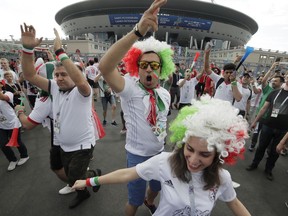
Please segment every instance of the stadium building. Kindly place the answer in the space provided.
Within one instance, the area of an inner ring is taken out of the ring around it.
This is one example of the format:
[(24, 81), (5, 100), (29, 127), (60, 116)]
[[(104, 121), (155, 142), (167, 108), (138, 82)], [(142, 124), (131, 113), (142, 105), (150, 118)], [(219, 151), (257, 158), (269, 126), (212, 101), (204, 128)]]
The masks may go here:
[[(227, 49), (231, 47), (244, 46), (257, 31), (258, 27), (256, 21), (241, 12), (219, 5), (202, 1), (188, 0), (173, 0), (166, 3), (161, 9), (159, 15), (159, 29), (154, 36), (161, 41), (167, 41), (168, 43), (195, 49), (203, 49), (205, 42), (215, 39), (217, 40), (216, 47)], [(140, 19), (142, 14), (148, 7), (151, 3), (151, 0), (134, 1), (128, 0), (91, 0), (89, 1), (84, 1), (70, 5), (60, 10), (55, 17), (56, 21), (61, 27), (64, 33), (69, 36), (69, 39), (76, 39), (87, 34), (91, 38), (108, 42), (113, 43), (131, 30)]]

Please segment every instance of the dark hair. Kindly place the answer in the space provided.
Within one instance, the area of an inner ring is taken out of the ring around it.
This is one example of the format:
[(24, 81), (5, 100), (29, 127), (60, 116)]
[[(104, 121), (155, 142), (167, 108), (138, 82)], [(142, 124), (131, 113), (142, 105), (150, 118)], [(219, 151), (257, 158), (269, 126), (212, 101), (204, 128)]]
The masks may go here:
[(139, 57), (137, 62), (139, 62), (143, 55), (145, 54), (149, 54), (153, 53), (157, 55), (158, 56), (160, 61), (160, 65), (162, 66), (162, 59), (161, 58), (156, 52), (152, 51), (149, 51), (142, 53)]
[(96, 57), (94, 57), (94, 62), (97, 63), (98, 63), (98, 58)]
[(90, 64), (88, 65), (93, 65), (94, 64), (94, 60), (90, 59), (88, 63)]
[(278, 75), (273, 78), (279, 78), (281, 83), (284, 83), (285, 81), (284, 77), (279, 75)]
[(232, 63), (227, 63), (229, 64), (225, 64), (223, 67), (224, 72), (226, 70), (235, 70), (236, 69), (236, 65)]
[[(187, 183), (191, 180), (191, 176), (190, 172), (187, 167), (187, 163), (184, 154), (185, 143), (181, 148), (175, 147), (175, 148), (172, 154), (169, 158), (169, 162), (171, 167), (172, 174), (176, 175), (177, 178), (181, 181)], [(203, 188), (204, 190), (208, 190), (215, 186), (219, 186), (220, 184), (220, 180), (219, 171), (222, 166), (222, 165), (219, 160), (219, 153), (217, 152), (215, 156), (211, 165), (203, 170), (203, 179), (205, 183), (204, 187)]]

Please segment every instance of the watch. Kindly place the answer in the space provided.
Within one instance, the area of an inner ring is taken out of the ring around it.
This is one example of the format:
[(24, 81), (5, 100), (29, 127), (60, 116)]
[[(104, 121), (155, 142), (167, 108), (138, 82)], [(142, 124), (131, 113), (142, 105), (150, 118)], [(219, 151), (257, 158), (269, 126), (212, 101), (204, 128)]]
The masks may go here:
[(139, 32), (138, 26), (138, 22), (133, 29), (134, 30), (134, 34), (140, 38), (144, 36)]

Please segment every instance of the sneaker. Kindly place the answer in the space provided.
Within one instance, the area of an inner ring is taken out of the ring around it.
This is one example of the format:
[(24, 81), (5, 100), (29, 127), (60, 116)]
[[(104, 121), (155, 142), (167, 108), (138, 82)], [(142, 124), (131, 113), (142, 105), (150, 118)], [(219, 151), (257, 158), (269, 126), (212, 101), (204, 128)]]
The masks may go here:
[(114, 121), (110, 123), (113, 125), (116, 126), (119, 125), (115, 122), (117, 121)]
[(9, 164), (8, 168), (6, 169), (9, 171), (11, 171), (15, 169), (17, 164), (17, 161), (11, 161)]
[(59, 190), (59, 194), (64, 195), (69, 194), (75, 192), (75, 188), (74, 190), (73, 188), (69, 186), (69, 184), (66, 185), (66, 186)]
[(246, 169), (247, 171), (251, 171), (257, 169), (257, 165), (253, 164), (249, 165)]
[(271, 171), (265, 171), (265, 175), (268, 180), (273, 181), (274, 179), (274, 177)]
[(107, 121), (105, 120), (103, 120), (103, 125), (104, 127), (107, 123)]
[(288, 150), (284, 149), (280, 151), (280, 155), (285, 156), (287, 155), (287, 151)]
[(20, 159), (17, 164), (19, 166), (20, 166), (27, 162), (29, 158), (29, 156), (25, 158), (20, 158)]
[(255, 147), (250, 146), (248, 149), (250, 152), (253, 152)]
[(126, 134), (127, 130), (126, 129), (122, 129), (120, 132), (121, 135)]
[(147, 201), (147, 199), (145, 199), (144, 202), (145, 205), (148, 209), (151, 215), (153, 215), (155, 212), (157, 208), (156, 207), (153, 203), (153, 205), (149, 205)]
[(90, 197), (90, 194), (88, 190), (80, 190), (80, 191), (78, 190), (77, 192), (77, 196), (70, 202), (69, 207), (71, 209), (76, 207), (82, 203), (82, 202)]

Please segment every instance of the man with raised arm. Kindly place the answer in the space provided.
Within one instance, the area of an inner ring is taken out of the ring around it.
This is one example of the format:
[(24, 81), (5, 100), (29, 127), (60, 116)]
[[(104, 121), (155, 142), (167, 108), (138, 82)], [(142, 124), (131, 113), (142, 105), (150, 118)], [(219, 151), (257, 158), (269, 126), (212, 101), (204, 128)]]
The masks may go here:
[[(172, 59), (173, 52), (168, 44), (157, 40), (151, 37), (141, 42), (137, 40), (145, 35), (151, 29), (155, 32), (158, 28), (158, 19), (157, 14), (161, 6), (165, 4), (167, 0), (155, 0), (145, 12), (140, 20), (136, 25), (133, 30), (113, 45), (101, 59), (99, 67), (104, 79), (113, 90), (118, 93), (121, 99), (121, 104), (126, 122), (127, 132), (125, 149), (127, 150), (127, 166), (132, 167), (158, 154), (164, 150), (164, 142), (166, 135), (166, 125), (170, 102), (170, 93), (159, 85), (159, 80), (167, 78), (176, 69)], [(155, 212), (156, 208), (154, 204), (154, 200), (161, 188), (160, 183), (152, 180), (149, 185), (145, 200), (146, 180), (138, 179), (128, 183), (128, 193), (129, 199), (124, 210), (126, 215), (135, 215), (138, 207), (145, 203), (151, 213)], [(117, 64), (124, 58), (126, 70), (130, 72), (130, 76), (121, 76), (117, 69)], [(131, 75), (137, 77), (138, 79), (131, 79)]]
[(236, 80), (236, 65), (233, 63), (229, 63), (224, 65), (223, 70), (223, 77), (222, 77), (211, 70), (209, 62), (209, 58), (211, 50), (212, 49), (208, 46), (205, 50), (204, 57), (204, 69), (208, 76), (212, 79), (215, 84), (215, 92), (214, 97), (218, 99), (222, 99), (223, 100), (228, 101), (232, 104), (234, 100), (238, 102), (242, 99), (242, 89), (240, 84)]
[[(42, 39), (36, 38), (36, 31), (32, 25), (26, 25), (25, 22), (23, 27), (21, 24), (21, 39), (23, 46), (22, 66), (25, 79), (45, 91), (51, 94), (53, 99), (52, 104), (54, 126), (53, 130), (56, 137), (60, 143), (60, 150), (61, 158), (70, 186), (72, 186), (77, 179), (85, 179), (88, 175), (92, 176), (97, 174), (94, 170), (86, 171), (94, 148), (95, 142), (91, 117), (92, 113), (91, 109), (92, 105), (92, 91), (90, 86), (74, 63), (68, 57), (62, 48), (61, 40), (57, 31), (54, 29), (55, 36), (54, 45), (54, 51), (60, 62), (55, 63), (55, 67), (54, 72), (55, 80), (49, 80), (36, 74), (34, 66), (33, 49), (41, 43)], [(70, 204), (68, 208), (73, 208), (79, 205), (81, 202), (90, 197), (90, 192), (87, 189), (83, 190), (77, 190), (77, 195)], [(98, 189), (94, 187), (94, 191)], [(100, 175), (99, 170), (97, 175)]]

